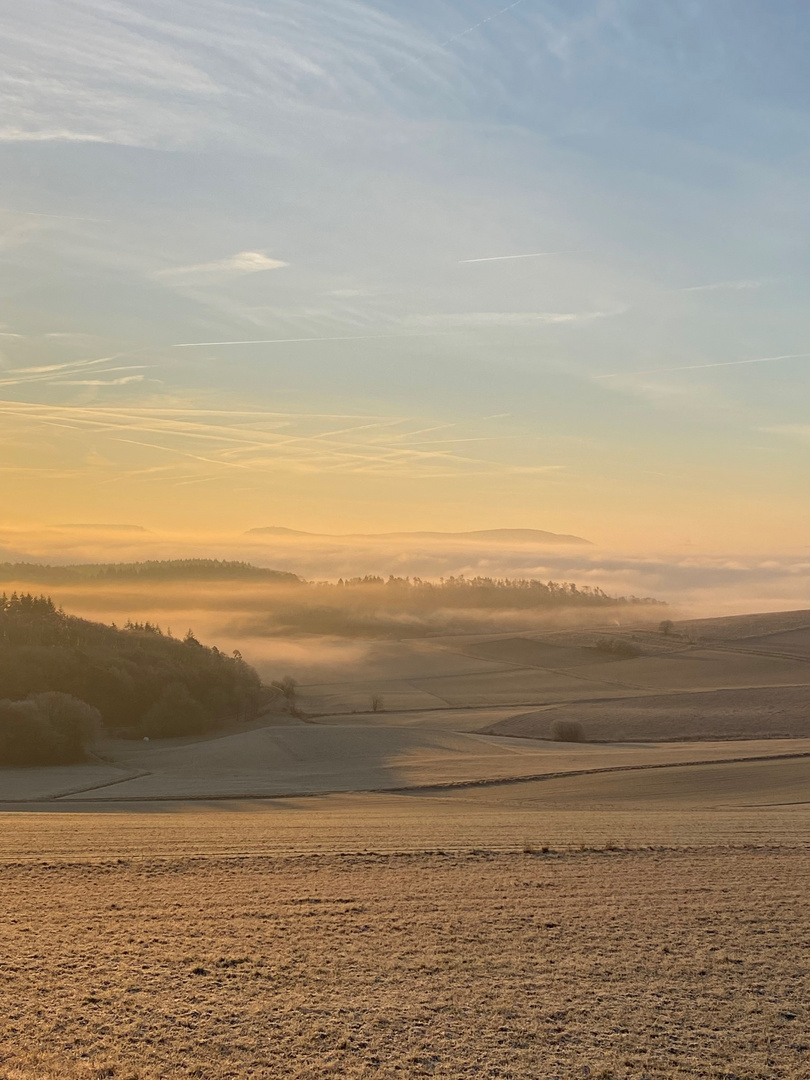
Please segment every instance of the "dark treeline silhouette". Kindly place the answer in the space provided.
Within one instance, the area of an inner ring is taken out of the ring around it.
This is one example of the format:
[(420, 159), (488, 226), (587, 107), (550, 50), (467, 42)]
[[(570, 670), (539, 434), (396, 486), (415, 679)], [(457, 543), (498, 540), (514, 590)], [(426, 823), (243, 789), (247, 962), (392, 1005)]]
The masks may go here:
[[(263, 696), (259, 676), (236, 652), (231, 656), (201, 644), (190, 631), (182, 640), (163, 634), (159, 627), (148, 623), (128, 623), (122, 630), (65, 614), (48, 597), (16, 594), (0, 596), (0, 730), (9, 723), (9, 704), (26, 704), (33, 696), (58, 692), (97, 710), (100, 723), (109, 731), (131, 737), (164, 737), (200, 733), (223, 721), (247, 719), (255, 714)], [(0, 733), (0, 755), (4, 743)]]
[(132, 563), (80, 564), (61, 566), (27, 563), (0, 563), (0, 582), (17, 583), (112, 585), (119, 583), (188, 582), (244, 582), (303, 587), (296, 601), (354, 606), (362, 597), (375, 600), (386, 606), (420, 609), (445, 607), (509, 609), (649, 605), (661, 603), (651, 598), (611, 596), (598, 587), (578, 586), (572, 583), (520, 578), (451, 576), (435, 581), (414, 577), (368, 575), (341, 579), (337, 582), (305, 580), (293, 573), (255, 566), (246, 562), (211, 559), (175, 559)]
[(316, 583), (316, 587), (321, 590), (383, 587), (403, 600), (410, 598), (420, 604), (425, 600), (433, 600), (437, 606), (512, 608), (526, 608), (581, 605), (586, 606), (647, 605), (661, 603), (653, 598), (613, 597), (598, 587), (581, 586), (571, 583), (544, 582), (536, 579), (451, 576), (434, 582), (417, 577), (367, 576), (341, 579), (334, 585), (327, 582)]
[(175, 581), (239, 581), (244, 580), (293, 584), (302, 580), (293, 573), (258, 567), (246, 562), (209, 559), (175, 559), (125, 563), (78, 564), (59, 566), (30, 563), (0, 563), (0, 581), (45, 584), (97, 583)]

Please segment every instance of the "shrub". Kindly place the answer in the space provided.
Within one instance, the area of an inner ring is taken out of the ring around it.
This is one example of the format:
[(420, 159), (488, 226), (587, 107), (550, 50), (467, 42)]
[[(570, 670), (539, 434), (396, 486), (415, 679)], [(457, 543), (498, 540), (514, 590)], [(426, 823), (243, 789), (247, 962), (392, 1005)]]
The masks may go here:
[(582, 725), (576, 721), (555, 720), (551, 726), (551, 737), (553, 741), (569, 742), (580, 743), (586, 741)]
[(55, 691), (32, 695), (24, 701), (0, 701), (0, 765), (21, 766), (68, 764), (85, 760), (87, 747), (100, 729), (101, 718), (97, 709), (67, 694)]
[(605, 638), (598, 641), (594, 647), (598, 651), (605, 653), (621, 658), (633, 658), (641, 655), (642, 651), (638, 646), (623, 638)]
[(294, 703), (298, 684), (296, 680), (290, 676), (286, 676), (279, 680), (273, 680), (270, 685), (279, 690), (288, 702)]
[(31, 699), (36, 705), (40, 713), (55, 734), (55, 747), (61, 760), (66, 762), (83, 760), (86, 755), (86, 748), (96, 737), (101, 729), (101, 714), (97, 709), (83, 701), (63, 692), (52, 691), (33, 695)]

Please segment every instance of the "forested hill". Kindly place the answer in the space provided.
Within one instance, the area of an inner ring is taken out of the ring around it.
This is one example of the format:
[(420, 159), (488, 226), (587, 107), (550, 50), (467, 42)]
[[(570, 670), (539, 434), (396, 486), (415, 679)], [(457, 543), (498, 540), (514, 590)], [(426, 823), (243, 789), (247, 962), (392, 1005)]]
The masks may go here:
[(292, 584), (301, 581), (296, 574), (254, 566), (246, 562), (211, 559), (176, 559), (125, 563), (79, 564), (56, 566), (28, 563), (0, 563), (0, 582), (22, 582), (34, 584), (47, 584), (149, 582), (243, 580)]
[(351, 600), (352, 594), (363, 596), (386, 594), (403, 604), (413, 606), (491, 607), (498, 608), (540, 608), (564, 606), (591, 606), (602, 607), (632, 605), (654, 605), (662, 603), (652, 597), (618, 596), (607, 594), (598, 586), (580, 586), (567, 582), (542, 581), (537, 579), (452, 576), (435, 581), (412, 577), (366, 575), (362, 577), (342, 578), (335, 584), (324, 582), (311, 583), (314, 590)]
[(28, 704), (24, 699), (57, 691), (96, 709), (106, 730), (135, 737), (163, 737), (200, 733), (217, 724), (254, 716), (263, 696), (259, 675), (236, 653), (229, 656), (214, 647), (205, 647), (189, 632), (183, 640), (170, 637), (149, 623), (127, 625), (121, 629), (70, 616), (57, 609), (49, 598), (15, 594), (0, 597), (0, 764), (3, 760), (4, 730), (7, 734), (11, 706)]

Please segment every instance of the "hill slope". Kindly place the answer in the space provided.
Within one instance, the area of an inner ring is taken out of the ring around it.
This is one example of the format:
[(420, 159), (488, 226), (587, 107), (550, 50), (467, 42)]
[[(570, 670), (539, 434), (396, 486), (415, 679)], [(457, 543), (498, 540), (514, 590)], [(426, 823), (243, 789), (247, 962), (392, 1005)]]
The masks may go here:
[(97, 709), (106, 728), (127, 730), (133, 735), (163, 736), (200, 733), (219, 720), (244, 717), (255, 711), (262, 693), (258, 674), (236, 654), (229, 657), (215, 648), (204, 647), (190, 632), (183, 641), (164, 635), (152, 624), (128, 624), (122, 629), (70, 616), (55, 607), (48, 597), (16, 596), (0, 598), (0, 700), (17, 701), (48, 692), (66, 694)]

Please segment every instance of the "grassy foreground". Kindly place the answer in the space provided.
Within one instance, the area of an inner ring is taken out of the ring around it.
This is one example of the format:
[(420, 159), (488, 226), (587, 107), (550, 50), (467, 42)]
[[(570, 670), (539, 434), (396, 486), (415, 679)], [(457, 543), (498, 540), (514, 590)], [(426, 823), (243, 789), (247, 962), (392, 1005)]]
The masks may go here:
[(20, 864), (3, 869), (2, 1028), (3, 1078), (198, 1078), (442, 1077), (804, 1077), (808, 1076), (807, 965), (800, 946), (810, 935), (810, 865), (793, 852), (706, 851), (631, 853), (307, 856), (302, 858), (197, 859), (66, 865)]

